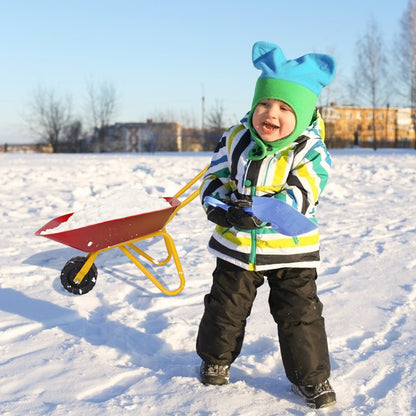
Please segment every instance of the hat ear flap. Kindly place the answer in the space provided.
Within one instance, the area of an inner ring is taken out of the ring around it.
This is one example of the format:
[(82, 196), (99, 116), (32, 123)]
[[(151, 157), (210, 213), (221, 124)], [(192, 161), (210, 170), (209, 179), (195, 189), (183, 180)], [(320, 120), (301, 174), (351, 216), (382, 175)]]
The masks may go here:
[[(336, 62), (334, 58), (328, 55), (320, 54), (310, 54), (305, 56), (308, 57), (313, 61), (316, 68), (316, 81), (323, 87), (327, 86), (333, 79), (335, 75), (336, 69)], [(316, 93), (320, 94), (320, 90)]]
[(263, 41), (259, 41), (254, 44), (252, 51), (252, 59), (254, 66), (262, 71), (262, 75), (266, 76), (277, 72), (277, 70), (283, 62), (286, 62), (286, 58), (283, 53), (281, 49), (277, 45), (267, 42)]

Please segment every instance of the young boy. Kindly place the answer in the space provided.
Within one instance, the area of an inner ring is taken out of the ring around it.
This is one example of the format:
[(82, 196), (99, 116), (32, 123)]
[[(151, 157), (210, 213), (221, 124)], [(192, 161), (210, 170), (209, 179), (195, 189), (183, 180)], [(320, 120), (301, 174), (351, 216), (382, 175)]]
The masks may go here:
[(197, 340), (197, 353), (202, 359), (200, 374), (203, 384), (221, 385), (228, 383), (230, 366), (241, 352), (246, 324), (257, 290), (267, 278), (270, 287), (269, 302), (270, 311), (277, 325), (281, 353), (285, 371), (294, 391), (304, 398), (309, 406), (316, 408), (326, 407), (336, 403), (335, 394), (328, 381), (330, 370), (328, 348), (321, 303), (317, 295), (316, 282), (316, 268), (319, 262), (319, 234), (317, 230), (293, 237), (286, 237), (243, 209), (251, 204), (252, 196), (276, 198), (284, 201), (315, 222), (315, 211), (319, 197), (327, 182), (331, 160), (323, 141), (324, 127), (316, 106), (321, 89), (332, 81), (335, 74), (335, 60), (328, 55), (309, 54), (294, 60), (287, 60), (278, 45), (258, 41), (253, 47), (253, 65), (262, 71), (257, 81), (251, 110), (241, 123), (225, 132), (215, 151), (210, 165), (203, 179), (200, 191), (202, 203), (208, 195), (231, 204), (229, 211), (203, 203), (208, 219), (217, 224), (209, 243), (209, 248), (217, 257), (211, 290), (204, 298), (205, 309), (200, 325)]

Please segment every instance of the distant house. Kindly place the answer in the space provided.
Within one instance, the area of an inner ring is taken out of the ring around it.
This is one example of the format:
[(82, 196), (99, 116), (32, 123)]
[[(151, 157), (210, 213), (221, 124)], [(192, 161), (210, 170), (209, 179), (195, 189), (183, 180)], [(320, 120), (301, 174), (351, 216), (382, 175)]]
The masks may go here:
[[(325, 123), (326, 131), (326, 141), (329, 147), (342, 147), (356, 145), (362, 147), (371, 147), (374, 143), (373, 120), (373, 109), (351, 106), (339, 106), (334, 103), (329, 106), (321, 107), (320, 111)], [(375, 109), (376, 143), (378, 147), (414, 147), (416, 137), (411, 117), (411, 108), (393, 108), (388, 107)]]
[(146, 152), (169, 151), (182, 151), (182, 128), (180, 123), (156, 122), (149, 120), (145, 123), (118, 123), (101, 129), (97, 129), (93, 137), (88, 140), (88, 147), (90, 151), (97, 152)]
[(17, 144), (8, 144), (6, 143), (2, 146), (0, 146), (0, 153), (4, 153), (8, 152), (13, 153), (30, 153), (34, 152), (47, 153), (52, 153), (52, 148), (50, 144), (44, 143), (39, 143)]

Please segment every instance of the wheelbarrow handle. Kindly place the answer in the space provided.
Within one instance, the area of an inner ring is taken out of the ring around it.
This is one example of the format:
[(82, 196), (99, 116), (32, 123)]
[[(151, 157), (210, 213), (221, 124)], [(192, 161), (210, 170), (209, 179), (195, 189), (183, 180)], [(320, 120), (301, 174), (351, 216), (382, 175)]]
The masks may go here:
[[(174, 195), (173, 197), (177, 199), (196, 183), (204, 174), (208, 168), (210, 166), (208, 165), (203, 169), (189, 182)], [(193, 194), (193, 199), (199, 194), (199, 190), (198, 189), (195, 193), (195, 195)], [(183, 204), (186, 205), (186, 203)]]
[[(173, 198), (177, 199), (181, 196), (190, 188), (203, 176), (207, 169), (208, 169), (209, 165), (202, 170), (188, 183), (175, 194)], [(171, 221), (174, 216), (176, 215), (177, 211), (187, 205), (195, 199), (199, 194), (199, 188), (195, 190), (179, 204), (171, 215), (167, 223)]]

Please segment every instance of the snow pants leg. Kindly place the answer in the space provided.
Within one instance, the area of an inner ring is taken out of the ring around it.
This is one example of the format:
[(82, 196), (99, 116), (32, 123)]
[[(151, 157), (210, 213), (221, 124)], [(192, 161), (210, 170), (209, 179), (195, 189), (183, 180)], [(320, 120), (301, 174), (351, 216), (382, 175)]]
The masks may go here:
[(230, 365), (238, 356), (242, 347), (247, 319), (250, 314), (257, 291), (267, 277), (270, 288), (269, 301), (270, 311), (278, 327), (278, 333), (283, 363), (287, 377), (292, 383), (303, 386), (319, 384), (329, 378), (330, 368), (327, 340), (322, 312), (323, 306), (317, 295), (316, 282), (316, 269), (285, 268), (262, 272), (247, 271), (218, 258), (216, 268), (213, 273), (213, 282), (210, 293), (204, 297), (205, 310), (199, 328), (196, 347), (198, 355), (206, 362), (223, 365)]
[(269, 301), (270, 310), (278, 327), (278, 333), (281, 353), (286, 375), (292, 383), (303, 386), (319, 384), (329, 378), (330, 368), (327, 339), (322, 312), (323, 306), (317, 295), (316, 282), (317, 275), (315, 269), (306, 269), (286, 268), (264, 273), (267, 275), (270, 288)]
[(213, 281), (210, 293), (205, 296), (204, 301), (205, 308), (198, 332), (196, 349), (199, 356), (206, 362), (223, 365), (230, 365), (238, 356), (242, 347), (247, 319), (251, 312), (253, 302), (257, 293), (257, 288), (263, 284), (264, 280), (262, 274), (246, 270), (217, 258), (217, 266), (213, 273)]

